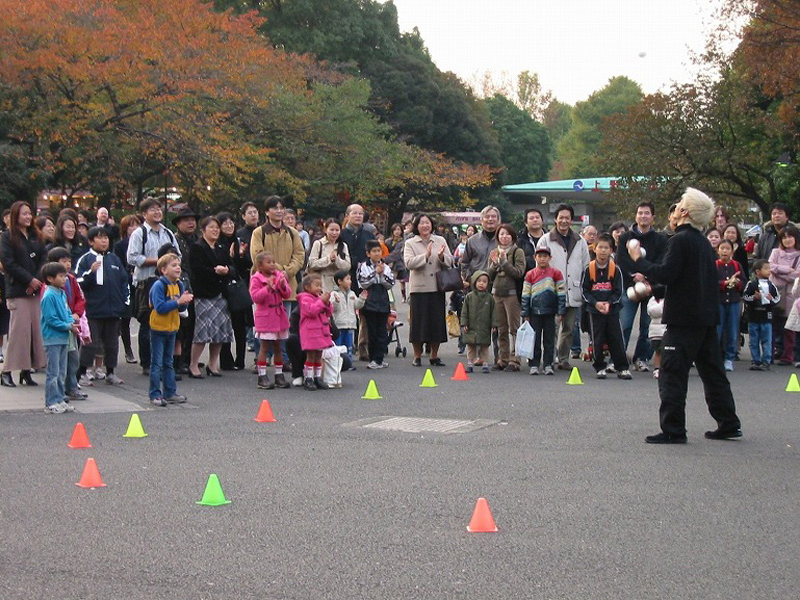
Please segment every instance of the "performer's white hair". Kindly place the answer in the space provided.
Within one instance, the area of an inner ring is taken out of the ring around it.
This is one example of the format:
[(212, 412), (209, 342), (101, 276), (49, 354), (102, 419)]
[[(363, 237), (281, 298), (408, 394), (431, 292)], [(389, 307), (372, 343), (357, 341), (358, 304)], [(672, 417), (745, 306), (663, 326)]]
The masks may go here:
[(690, 224), (697, 229), (704, 230), (715, 217), (716, 208), (712, 199), (702, 191), (689, 187), (684, 193), (681, 198), (681, 203), (683, 207), (687, 212), (690, 220)]

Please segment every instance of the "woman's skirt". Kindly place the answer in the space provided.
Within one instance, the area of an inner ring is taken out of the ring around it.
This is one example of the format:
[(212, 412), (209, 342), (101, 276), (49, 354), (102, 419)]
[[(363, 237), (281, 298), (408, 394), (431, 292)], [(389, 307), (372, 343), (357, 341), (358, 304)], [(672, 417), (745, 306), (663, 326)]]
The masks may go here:
[(47, 360), (42, 338), (40, 322), (41, 316), (40, 300), (37, 292), (36, 296), (13, 298), (8, 298), (6, 302), (10, 315), (8, 340), (3, 367), (3, 371), (10, 371), (38, 369), (46, 368)]
[(445, 292), (427, 292), (423, 293), (410, 293), (410, 319), (409, 340), (413, 343), (440, 343), (447, 342), (448, 336), (446, 325), (445, 298)]
[(193, 343), (230, 343), (233, 339), (232, 323), (227, 303), (221, 294), (213, 298), (194, 298), (196, 320)]

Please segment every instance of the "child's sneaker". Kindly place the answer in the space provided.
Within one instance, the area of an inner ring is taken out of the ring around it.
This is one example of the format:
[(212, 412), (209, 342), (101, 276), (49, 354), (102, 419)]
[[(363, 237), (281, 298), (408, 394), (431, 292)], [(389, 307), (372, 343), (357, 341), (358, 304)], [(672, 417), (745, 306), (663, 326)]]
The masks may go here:
[(64, 412), (73, 412), (75, 411), (75, 407), (65, 402), (60, 403), (64, 410)]
[(175, 394), (171, 396), (164, 399), (166, 403), (171, 403), (180, 404), (185, 403), (188, 399), (184, 396), (179, 394)]
[(483, 365), (482, 368), (482, 372), (485, 373), (490, 373), (491, 371), (491, 367), (488, 365)]
[(371, 361), (367, 366), (368, 369), (370, 369), (374, 370), (383, 368), (383, 364), (381, 362), (380, 364), (374, 361)]
[(605, 369), (600, 369), (596, 374), (597, 379), (606, 379), (607, 377), (607, 370)]
[(65, 403), (56, 403), (51, 405), (47, 405), (44, 409), (45, 414), (60, 414), (66, 412)]
[(474, 370), (473, 365), (469, 364), (467, 364), (467, 366), (465, 368), (465, 372), (468, 373), (473, 373)]
[(760, 366), (762, 371), (770, 371), (770, 363), (763, 362)]
[(538, 376), (539, 374), (539, 370), (537, 366), (531, 366), (529, 370), (529, 374), (532, 376)]
[(657, 380), (660, 376), (660, 368), (654, 368), (653, 373), (653, 378)]
[(79, 382), (79, 386), (89, 386), (93, 387), (94, 386), (93, 379), (93, 375), (91, 379), (90, 379), (89, 375), (89, 371), (87, 370), (85, 374), (80, 377)]
[(159, 397), (157, 398), (153, 398), (150, 400), (153, 405), (162, 407), (166, 407), (168, 405), (167, 404), (163, 397)]
[(761, 365), (760, 363), (752, 362), (751, 363), (749, 369), (749, 370), (754, 371), (758, 371), (762, 370)]
[(551, 365), (547, 365), (544, 369), (544, 375), (548, 376), (552, 376), (554, 375), (554, 371)]
[(613, 365), (608, 365), (605, 370), (609, 374), (615, 374), (616, 372), (616, 370)]
[(724, 370), (728, 372), (732, 372), (733, 370), (733, 364), (732, 360), (727, 360), (727, 358), (724, 362)]
[(619, 379), (630, 380), (632, 379), (632, 375), (630, 371), (628, 369), (624, 369), (624, 370), (619, 371), (617, 375)]
[[(98, 380), (102, 380), (106, 378), (106, 375), (104, 371), (103, 371), (101, 367), (95, 367), (93, 375), (94, 375), (94, 379)], [(86, 371), (89, 372), (89, 370)]]
[(85, 400), (89, 397), (86, 393), (76, 389), (75, 391), (66, 392), (65, 396), (71, 400)]

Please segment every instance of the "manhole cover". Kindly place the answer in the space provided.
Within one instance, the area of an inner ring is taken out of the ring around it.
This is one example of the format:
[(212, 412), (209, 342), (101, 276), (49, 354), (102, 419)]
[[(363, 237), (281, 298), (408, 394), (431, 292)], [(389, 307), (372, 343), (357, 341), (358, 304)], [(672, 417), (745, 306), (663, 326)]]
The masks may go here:
[(384, 416), (359, 420), (348, 425), (372, 429), (418, 433), (428, 432), (433, 433), (467, 433), (499, 423), (499, 420), (480, 419), (470, 420), (425, 418), (413, 417)]

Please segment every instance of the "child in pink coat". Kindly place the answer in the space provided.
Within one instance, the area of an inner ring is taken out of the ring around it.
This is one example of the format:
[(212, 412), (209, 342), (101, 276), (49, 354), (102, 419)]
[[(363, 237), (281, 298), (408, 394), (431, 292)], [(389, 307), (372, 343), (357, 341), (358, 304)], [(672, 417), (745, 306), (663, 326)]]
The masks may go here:
[[(261, 252), (256, 257), (256, 271), (250, 278), (250, 294), (255, 305), (254, 318), (254, 327), (255, 337), (261, 341), (257, 362), (258, 376), (257, 387), (261, 389), (288, 388), (289, 384), (284, 378), (282, 361), (281, 340), (287, 339), (289, 334), (289, 321), (283, 302), (291, 297), (292, 291), (284, 274), (276, 266), (273, 255), (267, 252)], [(274, 359), (274, 383), (270, 382), (267, 372), (267, 353), (271, 346)]]
[(300, 311), (300, 326), (299, 330), (301, 347), (306, 354), (306, 361), (304, 367), (304, 388), (310, 391), (318, 389), (329, 389), (322, 379), (322, 350), (333, 345), (330, 322), (333, 312), (330, 300), (330, 292), (322, 293), (322, 277), (317, 273), (312, 273), (305, 276), (302, 281), (303, 292), (297, 295)]

